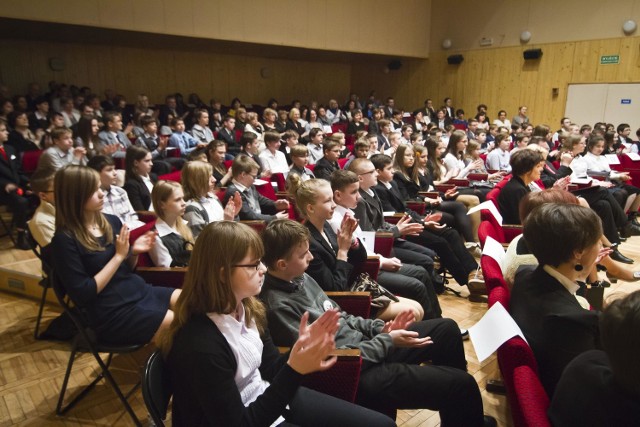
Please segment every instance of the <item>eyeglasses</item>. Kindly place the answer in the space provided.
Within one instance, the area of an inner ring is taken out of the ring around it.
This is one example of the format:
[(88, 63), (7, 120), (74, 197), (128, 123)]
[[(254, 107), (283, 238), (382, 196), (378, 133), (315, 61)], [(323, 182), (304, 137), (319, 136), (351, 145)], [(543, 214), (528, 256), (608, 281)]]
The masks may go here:
[(375, 169), (372, 170), (367, 172), (360, 173), (359, 176), (361, 176), (371, 174), (375, 172)]
[(257, 263), (253, 264), (240, 264), (232, 265), (232, 267), (236, 267), (251, 268), (257, 271), (259, 270), (260, 266), (263, 266), (262, 260)]

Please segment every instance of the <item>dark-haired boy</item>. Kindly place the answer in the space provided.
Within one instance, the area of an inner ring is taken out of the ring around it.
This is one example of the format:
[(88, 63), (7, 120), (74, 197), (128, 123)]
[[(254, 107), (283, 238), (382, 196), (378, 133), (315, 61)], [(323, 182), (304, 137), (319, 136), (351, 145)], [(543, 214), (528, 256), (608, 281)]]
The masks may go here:
[(331, 174), (335, 171), (340, 170), (340, 168), (337, 161), (341, 152), (340, 144), (335, 141), (331, 140), (324, 143), (323, 148), (324, 156), (315, 163), (314, 174), (317, 178), (321, 178), (329, 181), (331, 178)]
[[(341, 312), (335, 340), (337, 348), (360, 348), (363, 362), (355, 403), (379, 411), (394, 411), (399, 408), (427, 408), (438, 410), (443, 424), (465, 426), (495, 425), (495, 420), (482, 416), (482, 402), (478, 387), (473, 377), (466, 373), (466, 361), (457, 323), (450, 319), (434, 319), (412, 323), (411, 313), (403, 312), (393, 322), (365, 319)], [(300, 316), (309, 311), (309, 320), (313, 321), (327, 310), (340, 307), (327, 297), (315, 280), (305, 273), (313, 256), (309, 252), (310, 233), (305, 226), (293, 221), (273, 221), (263, 232), (265, 251), (264, 262), (268, 268), (260, 296), (268, 307), (267, 314), (272, 338), (277, 345), (293, 345), (297, 337)], [(428, 360), (433, 364), (420, 364)]]

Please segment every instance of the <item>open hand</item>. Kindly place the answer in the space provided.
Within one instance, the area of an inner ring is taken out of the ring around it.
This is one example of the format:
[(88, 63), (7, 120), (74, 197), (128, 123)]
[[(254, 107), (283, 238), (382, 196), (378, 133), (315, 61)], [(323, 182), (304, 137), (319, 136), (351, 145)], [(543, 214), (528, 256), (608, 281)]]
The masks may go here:
[(116, 252), (116, 256), (120, 256), (124, 260), (128, 255), (129, 250), (130, 246), (129, 238), (130, 236), (130, 232), (128, 227), (125, 223), (121, 229), (119, 234), (116, 237), (115, 244)]
[[(335, 342), (334, 337), (337, 330), (337, 319), (332, 322), (331, 319), (335, 318), (336, 312), (332, 309), (323, 314), (311, 327), (307, 325), (309, 315), (307, 311), (302, 317), (299, 328), (299, 335), (298, 339), (291, 349), (288, 362), (289, 366), (297, 372), (303, 375), (314, 372), (328, 369), (336, 363), (337, 359), (335, 356), (327, 359), (331, 351), (335, 350)], [(327, 318), (323, 319), (326, 314)]]
[(132, 254), (137, 255), (143, 253), (149, 252), (156, 242), (157, 232), (149, 231), (144, 234), (136, 239), (132, 247)]
[(396, 316), (394, 320), (386, 322), (382, 330), (382, 333), (388, 333), (394, 330), (406, 329), (409, 325), (415, 321), (415, 317), (412, 310), (404, 310)]
[(390, 331), (389, 333), (392, 338), (394, 346), (399, 347), (405, 347), (418, 348), (425, 347), (433, 343), (430, 337), (420, 338), (418, 332), (413, 331), (409, 331), (402, 329)]

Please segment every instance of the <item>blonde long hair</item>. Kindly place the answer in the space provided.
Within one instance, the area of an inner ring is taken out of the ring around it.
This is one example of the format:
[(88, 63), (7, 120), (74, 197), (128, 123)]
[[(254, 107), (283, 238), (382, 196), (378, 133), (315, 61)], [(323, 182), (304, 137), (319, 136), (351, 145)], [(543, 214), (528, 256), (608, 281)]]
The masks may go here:
[[(209, 313), (229, 314), (233, 312), (237, 306), (238, 302), (231, 286), (231, 277), (234, 265), (240, 263), (248, 254), (259, 259), (265, 254), (263, 244), (257, 233), (251, 228), (243, 224), (231, 221), (219, 221), (206, 226), (200, 234), (193, 249), (188, 270), (174, 312), (175, 317), (170, 327), (161, 339), (160, 347), (165, 354), (169, 353), (175, 335), (192, 317)], [(266, 325), (266, 311), (264, 306), (255, 296), (241, 300), (245, 310), (245, 322), (248, 327), (254, 321), (262, 335)]]
[(201, 197), (205, 196), (209, 191), (209, 181), (213, 172), (213, 168), (211, 164), (203, 161), (190, 161), (185, 164), (181, 172), (181, 182), (185, 195), (185, 200), (199, 199)]
[(99, 189), (100, 177), (97, 171), (86, 166), (68, 165), (57, 172), (54, 181), (56, 200), (56, 229), (63, 230), (70, 234), (85, 248), (90, 251), (101, 251), (105, 249), (98, 240), (87, 228), (86, 224), (94, 222), (102, 232), (107, 244), (113, 243), (113, 231), (110, 224), (101, 212), (96, 212), (94, 218), (88, 218), (84, 208), (87, 202)]
[[(153, 207), (159, 218), (164, 219), (165, 215), (164, 209), (162, 207), (162, 203), (167, 201), (173, 194), (175, 190), (183, 187), (178, 183), (174, 181), (159, 180), (154, 186), (151, 195)], [(194, 240), (193, 235), (190, 229), (182, 220), (178, 219), (176, 222), (175, 227), (181, 236), (189, 243), (193, 244)]]
[(311, 179), (303, 182), (301, 178), (298, 174), (289, 174), (287, 178), (287, 186), (289, 195), (295, 199), (296, 208), (302, 217), (307, 218), (306, 206), (310, 204), (314, 204), (318, 196), (318, 192), (320, 188), (325, 186), (330, 188), (330, 182), (323, 179)]

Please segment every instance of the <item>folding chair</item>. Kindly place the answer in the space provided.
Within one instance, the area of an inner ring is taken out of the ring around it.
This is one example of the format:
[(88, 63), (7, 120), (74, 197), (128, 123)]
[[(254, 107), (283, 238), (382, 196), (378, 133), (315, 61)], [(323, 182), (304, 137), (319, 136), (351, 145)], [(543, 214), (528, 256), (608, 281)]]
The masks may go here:
[(40, 339), (39, 329), (41, 322), (44, 306), (46, 302), (46, 297), (51, 284), (50, 280), (51, 268), (48, 261), (49, 257), (49, 245), (43, 248), (39, 246), (31, 234), (29, 229), (27, 228), (26, 232), (28, 241), (34, 254), (36, 255), (41, 262), (42, 278), (39, 283), (43, 288), (38, 314), (36, 320), (36, 324), (34, 332), (34, 339)]
[[(123, 394), (110, 372), (109, 368), (114, 354), (122, 354), (133, 353), (147, 344), (123, 345), (111, 345), (100, 343), (97, 338), (96, 334), (91, 328), (80, 310), (72, 308), (65, 298), (66, 293), (54, 270), (50, 276), (52, 287), (60, 304), (76, 326), (78, 332), (73, 341), (70, 356), (56, 409), (56, 415), (63, 415), (91, 391), (98, 382), (104, 378), (111, 386), (136, 426), (142, 426), (127, 400), (137, 389), (141, 385), (139, 380), (127, 394)], [(90, 352), (99, 365), (100, 372), (94, 380), (84, 388), (64, 407), (63, 403), (71, 372), (76, 356), (79, 352)], [(103, 361), (99, 353), (108, 353), (107, 362)]]
[(165, 368), (164, 360), (160, 351), (156, 350), (151, 355), (145, 365), (142, 382), (142, 394), (147, 409), (154, 423), (158, 427), (164, 427), (169, 403), (172, 395), (172, 387)]

